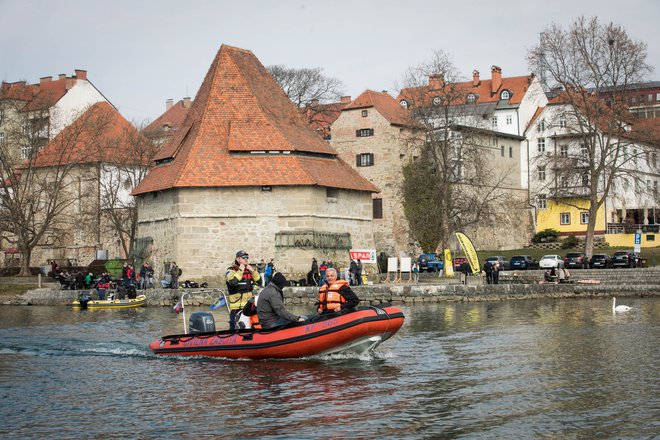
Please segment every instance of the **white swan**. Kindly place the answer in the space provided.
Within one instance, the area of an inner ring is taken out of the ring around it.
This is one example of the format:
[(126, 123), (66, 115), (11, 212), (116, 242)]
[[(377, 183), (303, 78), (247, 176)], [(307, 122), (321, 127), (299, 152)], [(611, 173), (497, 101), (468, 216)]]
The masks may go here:
[(618, 313), (627, 312), (633, 309), (631, 307), (625, 305), (622, 305), (616, 306), (616, 297), (613, 297), (612, 310), (614, 313)]

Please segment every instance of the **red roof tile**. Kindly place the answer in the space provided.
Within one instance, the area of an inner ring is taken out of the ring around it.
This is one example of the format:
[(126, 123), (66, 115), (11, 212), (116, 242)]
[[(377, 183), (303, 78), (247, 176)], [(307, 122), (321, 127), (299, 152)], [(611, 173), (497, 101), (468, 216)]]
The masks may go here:
[[(314, 185), (377, 192), (377, 188), (340, 160), (334, 150), (314, 132), (260, 62), (250, 51), (223, 45), (216, 56), (199, 90), (191, 108), (182, 126), (164, 146), (155, 159), (159, 165), (152, 169), (133, 193), (138, 194), (178, 187), (269, 186), (282, 185)], [(249, 154), (254, 151), (287, 151), (291, 154)]]
[(39, 167), (59, 166), (72, 164), (115, 163), (135, 165), (140, 164), (147, 165), (145, 150), (150, 144), (112, 105), (106, 102), (100, 102), (93, 105), (71, 124), (65, 128), (39, 152), (35, 159), (34, 166)]
[(157, 132), (163, 130), (166, 125), (172, 131), (177, 130), (183, 123), (191, 105), (186, 105), (184, 100), (180, 100), (151, 123), (144, 129), (144, 133)]
[[(512, 94), (507, 103), (513, 105), (520, 104), (534, 76), (530, 75), (528, 76), (519, 76), (515, 77), (501, 78), (501, 84), (495, 93), (491, 93), (492, 80), (480, 80), (477, 86), (473, 85), (473, 81), (462, 82), (452, 84), (456, 89), (458, 93), (463, 92), (466, 98), (469, 93), (475, 94), (476, 98), (475, 104), (492, 103), (497, 103), (500, 99), (500, 94), (503, 90), (507, 90)], [(432, 90), (427, 86), (412, 88), (403, 88), (396, 101), (404, 99), (414, 102), (414, 106), (429, 106), (433, 97), (441, 94), (441, 90)], [(420, 101), (421, 98), (422, 103), (413, 101)]]
[(366, 90), (342, 110), (343, 111), (373, 107), (392, 124), (403, 126), (415, 126), (419, 124), (412, 120), (409, 113), (406, 109), (402, 108), (400, 104), (386, 92), (378, 92), (370, 90)]
[[(5, 99), (12, 99), (28, 102), (22, 109), (24, 111), (36, 111), (48, 109), (57, 103), (67, 92), (77, 80), (77, 75), (70, 77), (62, 75), (56, 79), (52, 80), (48, 77), (37, 84), (26, 84), (24, 81), (12, 83), (3, 82), (0, 88), (0, 100)], [(86, 79), (86, 72), (78, 70), (75, 73), (85, 72), (81, 79)]]

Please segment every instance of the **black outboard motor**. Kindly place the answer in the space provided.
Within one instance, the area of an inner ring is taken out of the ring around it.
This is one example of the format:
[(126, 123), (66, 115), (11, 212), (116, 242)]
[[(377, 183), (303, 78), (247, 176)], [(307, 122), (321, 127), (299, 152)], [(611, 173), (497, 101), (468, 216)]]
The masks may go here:
[(79, 296), (79, 302), (82, 310), (83, 309), (87, 309), (88, 307), (88, 303), (92, 298), (89, 294), (85, 293), (81, 293)]
[(212, 314), (208, 312), (195, 312), (190, 315), (189, 322), (189, 329), (188, 333), (191, 334), (212, 332), (216, 332), (214, 318)]

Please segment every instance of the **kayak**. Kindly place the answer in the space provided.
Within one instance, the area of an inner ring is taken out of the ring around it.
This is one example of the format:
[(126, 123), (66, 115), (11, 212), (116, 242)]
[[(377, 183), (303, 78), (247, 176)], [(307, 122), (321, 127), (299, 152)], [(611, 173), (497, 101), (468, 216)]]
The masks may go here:
[[(233, 331), (214, 331), (166, 336), (151, 343), (149, 347), (156, 355), (177, 356), (205, 356), (238, 359), (293, 358), (339, 353), (363, 354), (371, 351), (395, 334), (404, 323), (404, 314), (399, 308), (389, 305), (377, 306), (360, 307), (355, 311), (348, 313), (325, 315), (313, 320), (299, 323), (292, 323), (282, 328), (274, 330), (260, 330), (248, 329)], [(211, 313), (203, 313), (212, 317)]]
[(147, 302), (147, 297), (144, 295), (139, 295), (135, 298), (131, 299), (95, 300), (83, 301), (82, 305), (78, 299), (71, 304), (74, 309), (114, 309), (133, 308), (146, 306)]

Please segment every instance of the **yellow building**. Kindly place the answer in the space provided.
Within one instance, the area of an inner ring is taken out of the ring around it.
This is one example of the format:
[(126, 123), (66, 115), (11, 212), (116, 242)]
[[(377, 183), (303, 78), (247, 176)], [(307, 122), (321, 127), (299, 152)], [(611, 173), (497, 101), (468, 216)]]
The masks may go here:
[[(562, 236), (571, 235), (585, 235), (589, 218), (589, 202), (587, 199), (573, 198), (563, 198), (561, 199), (548, 199), (545, 203), (545, 208), (542, 204), (537, 211), (537, 222), (536, 231), (538, 232), (549, 228), (558, 230)], [(602, 204), (597, 213), (595, 232), (596, 235), (603, 235), (606, 231), (605, 208)]]

